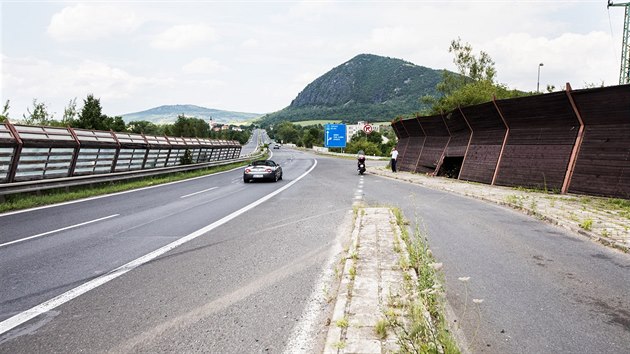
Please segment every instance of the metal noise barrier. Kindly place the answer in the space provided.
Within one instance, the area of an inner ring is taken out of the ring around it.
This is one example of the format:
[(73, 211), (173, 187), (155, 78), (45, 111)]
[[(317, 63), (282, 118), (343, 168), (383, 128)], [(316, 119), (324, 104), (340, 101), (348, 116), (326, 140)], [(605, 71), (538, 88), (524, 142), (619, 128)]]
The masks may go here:
[(201, 168), (245, 160), (239, 158), (242, 148), (239, 142), (235, 141), (177, 137), (156, 136), (108, 131), (100, 131), (58, 127), (20, 125), (6, 122), (0, 124), (0, 195), (116, 180), (134, 178)]

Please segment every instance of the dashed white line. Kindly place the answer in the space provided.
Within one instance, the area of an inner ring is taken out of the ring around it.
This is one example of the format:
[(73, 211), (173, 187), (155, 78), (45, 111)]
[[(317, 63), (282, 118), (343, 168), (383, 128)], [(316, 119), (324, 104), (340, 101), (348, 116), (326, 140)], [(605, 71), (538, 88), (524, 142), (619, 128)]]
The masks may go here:
[(180, 198), (185, 198), (199, 194), (216, 189), (219, 187), (213, 187), (211, 188), (210, 188), (200, 191), (186, 195), (181, 196)]
[(115, 214), (109, 216), (89, 221), (73, 225), (58, 229), (42, 233), (28, 237), (1, 244), (0, 243), (0, 248), (13, 244), (22, 242), (36, 238), (59, 232), (82, 226), (93, 223), (112, 218), (121, 215), (119, 214)]

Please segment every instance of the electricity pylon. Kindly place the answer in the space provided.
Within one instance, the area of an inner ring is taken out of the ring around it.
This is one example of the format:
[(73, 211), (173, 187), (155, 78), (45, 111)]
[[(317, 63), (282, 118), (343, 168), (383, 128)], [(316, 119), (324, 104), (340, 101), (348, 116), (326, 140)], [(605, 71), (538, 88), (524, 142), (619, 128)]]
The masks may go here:
[(615, 6), (621, 6), (625, 7), (624, 28), (622, 42), (621, 65), (619, 83), (621, 85), (630, 83), (630, 41), (629, 39), (630, 35), (629, 31), (630, 23), (630, 2), (620, 3), (614, 3), (610, 0), (608, 0), (608, 7)]

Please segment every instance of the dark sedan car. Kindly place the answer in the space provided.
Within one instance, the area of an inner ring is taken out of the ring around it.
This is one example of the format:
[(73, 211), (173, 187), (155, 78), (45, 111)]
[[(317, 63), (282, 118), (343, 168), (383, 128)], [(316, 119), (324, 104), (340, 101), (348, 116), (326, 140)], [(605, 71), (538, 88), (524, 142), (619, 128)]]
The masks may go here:
[(257, 160), (248, 165), (244, 170), (243, 179), (245, 183), (255, 180), (268, 180), (277, 181), (282, 179), (282, 169), (280, 165), (271, 160)]

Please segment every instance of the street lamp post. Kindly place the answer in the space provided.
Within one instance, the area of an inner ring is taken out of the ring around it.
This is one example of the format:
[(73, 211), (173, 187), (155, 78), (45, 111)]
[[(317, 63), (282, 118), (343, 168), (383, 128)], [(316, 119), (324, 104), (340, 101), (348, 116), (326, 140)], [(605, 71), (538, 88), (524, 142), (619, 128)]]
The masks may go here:
[(540, 68), (545, 65), (543, 63), (539, 63), (538, 68), (537, 85), (537, 91), (535, 92), (539, 93), (540, 74)]

